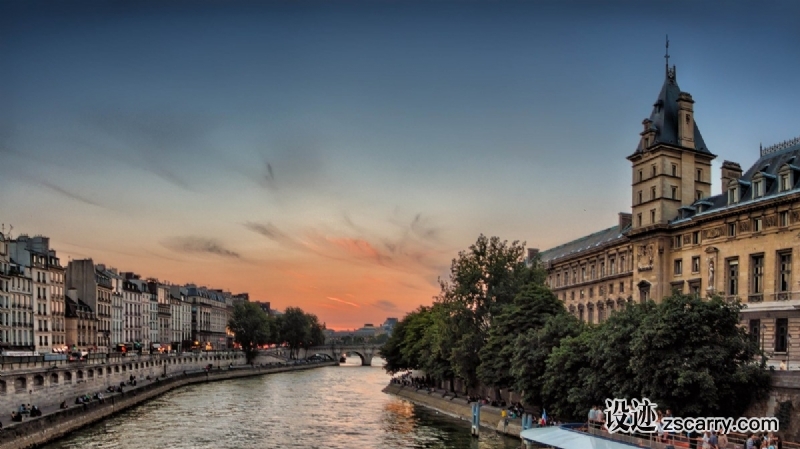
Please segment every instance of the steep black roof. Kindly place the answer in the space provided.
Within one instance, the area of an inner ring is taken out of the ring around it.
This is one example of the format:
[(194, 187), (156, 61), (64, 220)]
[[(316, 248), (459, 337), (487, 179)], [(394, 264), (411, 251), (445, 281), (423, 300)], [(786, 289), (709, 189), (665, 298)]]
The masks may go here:
[(608, 243), (619, 241), (626, 238), (623, 234), (631, 227), (629, 226), (621, 230), (619, 225), (588, 235), (540, 253), (540, 257), (543, 262), (553, 261), (560, 258), (586, 251), (599, 247)]
[[(674, 219), (671, 223), (678, 223), (689, 220), (693, 217), (763, 201), (784, 195), (797, 194), (800, 190), (800, 137), (768, 148), (761, 148), (761, 157), (738, 179), (739, 187), (739, 202), (728, 204), (727, 186), (722, 186), (725, 193), (698, 200), (689, 208), (685, 208), (688, 214)], [(778, 173), (783, 166), (788, 166), (790, 170), (794, 171), (793, 183), (787, 191), (780, 191), (780, 183), (778, 177)], [(763, 195), (756, 198), (753, 197), (753, 178), (757, 176), (763, 177), (765, 184)], [(704, 206), (698, 209), (698, 205)]]
[[(681, 91), (676, 80), (676, 70), (674, 66), (673, 68), (667, 71), (664, 83), (657, 99), (653, 106), (653, 110), (649, 118), (651, 122), (650, 128), (656, 130), (654, 144), (661, 143), (672, 145), (679, 145), (678, 132), (678, 105), (677, 101)], [(696, 122), (694, 124), (694, 134), (695, 150), (699, 152), (711, 154), (706, 145), (703, 139)], [(640, 142), (636, 150), (637, 153), (645, 150)]]

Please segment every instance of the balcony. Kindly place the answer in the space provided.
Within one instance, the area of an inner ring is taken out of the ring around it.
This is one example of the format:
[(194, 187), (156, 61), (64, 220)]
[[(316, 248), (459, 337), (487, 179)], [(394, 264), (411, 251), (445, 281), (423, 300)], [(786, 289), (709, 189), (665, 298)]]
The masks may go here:
[(750, 303), (758, 303), (762, 302), (764, 298), (764, 294), (763, 293), (760, 293), (756, 294), (749, 294), (748, 297), (747, 302)]

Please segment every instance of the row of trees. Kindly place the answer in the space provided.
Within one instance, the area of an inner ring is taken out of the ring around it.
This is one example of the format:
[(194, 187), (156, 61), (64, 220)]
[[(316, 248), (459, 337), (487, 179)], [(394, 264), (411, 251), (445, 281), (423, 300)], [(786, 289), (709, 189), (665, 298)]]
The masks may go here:
[(583, 419), (591, 405), (603, 405), (606, 398), (647, 398), (684, 416), (738, 416), (754, 397), (768, 390), (770, 376), (757, 343), (738, 325), (742, 305), (728, 303), (718, 298), (708, 300), (677, 294), (658, 303), (631, 304), (597, 325), (584, 324), (566, 310), (564, 305), (544, 284), (546, 272), (536, 263), (529, 267), (524, 263), (524, 244), (507, 242), (481, 235), (476, 243), (452, 261), (449, 281), (441, 281), (441, 292), (430, 307), (421, 307), (400, 321), (382, 350), (388, 373), (419, 368), (434, 380), (453, 388), (456, 378), (465, 386), (464, 394), (472, 394), (481, 386), (518, 392), (527, 405), (542, 407), (564, 419)]
[(241, 302), (235, 306), (228, 325), (229, 329), (234, 333), (234, 341), (240, 345), (246, 356), (248, 363), (252, 362), (257, 353), (260, 346), (269, 345), (284, 345), (288, 347), (290, 352), (290, 358), (296, 358), (300, 349), (325, 344), (324, 324), (320, 324), (316, 315), (307, 313), (296, 307), (288, 307), (283, 314), (274, 317), (267, 314), (256, 304), (248, 302)]

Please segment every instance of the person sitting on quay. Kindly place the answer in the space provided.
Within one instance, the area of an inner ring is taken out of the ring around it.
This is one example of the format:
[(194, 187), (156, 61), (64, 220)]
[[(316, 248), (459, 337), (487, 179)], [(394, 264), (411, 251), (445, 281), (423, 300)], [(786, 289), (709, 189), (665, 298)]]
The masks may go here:
[(24, 405), (26, 404), (21, 404), (18, 409), (18, 411), (17, 413), (21, 415), (26, 414), (28, 414), (30, 410)]
[(33, 405), (31, 408), (30, 415), (28, 416), (33, 417), (37, 417), (42, 416), (42, 412), (41, 411), (37, 406)]
[(16, 412), (12, 412), (11, 417), (12, 422), (22, 422), (23, 418), (22, 414)]
[(65, 400), (63, 401), (62, 401), (59, 407), (61, 409), (67, 409), (68, 407)]

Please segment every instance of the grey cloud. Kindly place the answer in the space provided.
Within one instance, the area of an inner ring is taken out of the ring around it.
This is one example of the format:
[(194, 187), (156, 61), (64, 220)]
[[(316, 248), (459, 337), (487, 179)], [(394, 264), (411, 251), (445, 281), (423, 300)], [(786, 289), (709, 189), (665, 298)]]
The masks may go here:
[(239, 254), (226, 248), (220, 243), (215, 240), (201, 237), (188, 236), (186, 237), (175, 237), (167, 240), (162, 243), (167, 248), (181, 252), (192, 253), (207, 253), (220, 256), (239, 259), (242, 257)]
[(423, 217), (421, 213), (418, 213), (415, 217), (410, 226), (411, 231), (420, 238), (430, 241), (438, 241), (439, 239), (440, 229), (431, 225), (429, 218)]
[(40, 181), (39, 184), (67, 198), (69, 198), (82, 203), (98, 207), (107, 208), (101, 204), (69, 191), (51, 183), (47, 181)]
[(303, 250), (308, 250), (308, 248), (301, 243), (285, 233), (271, 223), (261, 224), (263, 223), (248, 222), (243, 225), (248, 229), (276, 242), (294, 249)]
[(393, 303), (391, 301), (385, 300), (379, 300), (372, 304), (376, 308), (389, 312), (398, 310), (397, 306)]

